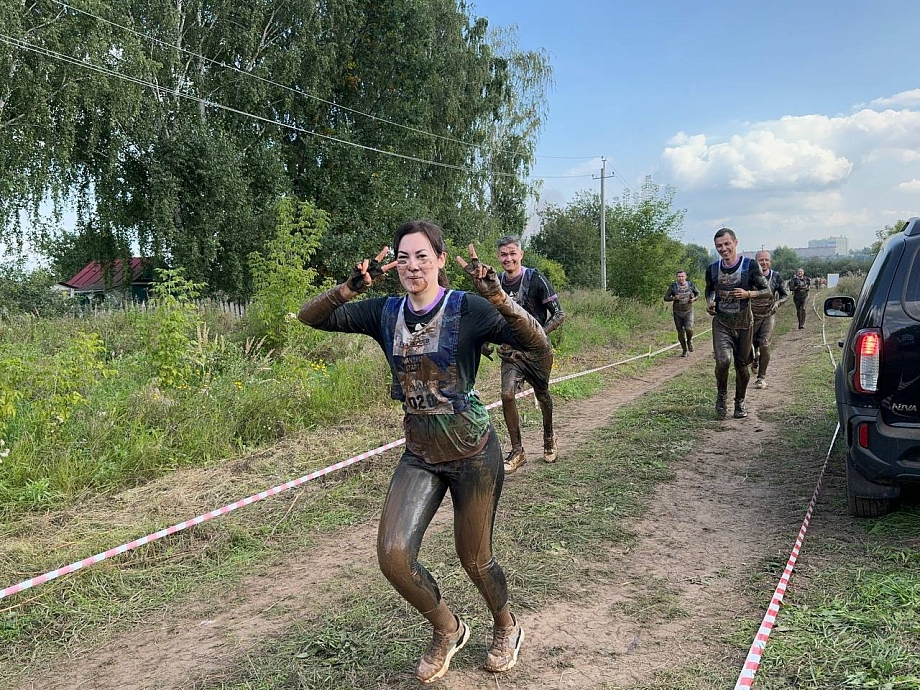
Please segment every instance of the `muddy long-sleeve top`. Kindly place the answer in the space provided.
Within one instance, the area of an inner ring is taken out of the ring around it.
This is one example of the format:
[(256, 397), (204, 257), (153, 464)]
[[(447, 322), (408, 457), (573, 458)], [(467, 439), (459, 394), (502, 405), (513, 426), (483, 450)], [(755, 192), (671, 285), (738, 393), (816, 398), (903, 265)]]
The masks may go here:
[[(757, 262), (745, 257), (739, 257), (733, 265), (728, 267), (724, 266), (721, 260), (714, 262), (706, 272), (706, 298), (708, 303), (715, 305), (715, 316), (724, 326), (734, 329), (747, 329), (753, 325), (753, 317), (750, 304), (752, 300), (772, 295), (772, 291)], [(749, 295), (744, 298), (732, 297), (732, 291), (738, 288), (745, 290)]]
[(525, 266), (516, 279), (510, 279), (504, 271), (499, 276), (502, 289), (535, 318), (543, 327), (545, 332), (549, 333), (562, 325), (566, 317), (556, 292), (553, 288), (548, 278), (538, 270)]
[(766, 317), (776, 312), (777, 307), (788, 299), (789, 295), (784, 286), (784, 282), (776, 271), (771, 270), (765, 276), (770, 286), (771, 290), (770, 294), (751, 299), (751, 306), (753, 314), (757, 317)]
[(807, 277), (800, 277), (796, 275), (789, 280), (789, 288), (795, 298), (804, 299), (810, 288), (810, 279)]
[(409, 450), (431, 464), (472, 457), (487, 443), (490, 424), (488, 412), (473, 389), (480, 361), (480, 348), (487, 342), (509, 345), (539, 361), (551, 347), (544, 330), (535, 319), (500, 290), (486, 298), (468, 292), (447, 290), (433, 307), (424, 313), (415, 313), (406, 297), (373, 298), (348, 303), (354, 294), (344, 283), (312, 299), (301, 308), (298, 319), (319, 330), (365, 334), (377, 341), (389, 362), (393, 378), (390, 396), (403, 402), (406, 445)]
[(673, 313), (681, 315), (687, 314), (693, 311), (692, 301), (698, 298), (700, 294), (699, 291), (692, 281), (688, 280), (682, 285), (675, 281), (671, 283), (663, 298), (667, 302), (673, 302)]

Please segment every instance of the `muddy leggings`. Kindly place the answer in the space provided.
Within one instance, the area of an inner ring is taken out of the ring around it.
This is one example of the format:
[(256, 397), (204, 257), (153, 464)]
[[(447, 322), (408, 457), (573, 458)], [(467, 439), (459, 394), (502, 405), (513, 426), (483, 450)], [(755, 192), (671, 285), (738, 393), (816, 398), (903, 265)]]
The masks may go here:
[(692, 311), (682, 314), (675, 311), (672, 315), (677, 332), (678, 340), (684, 351), (691, 344), (694, 333), (694, 314)]
[(806, 310), (807, 292), (796, 292), (793, 296), (793, 301), (795, 306), (797, 317), (798, 325), (800, 328), (804, 326), (806, 318), (807, 308)]
[(533, 386), (535, 397), (541, 409), (544, 437), (548, 438), (553, 436), (553, 402), (548, 389), (548, 373), (552, 367), (552, 353), (539, 360), (536, 365), (522, 359), (508, 361), (503, 358), (501, 366), (501, 394), (503, 415), (513, 450), (523, 450), (519, 411), (517, 405), (516, 393), (520, 393), (524, 380)]
[(437, 583), (429, 572), (418, 560), (422, 539), (446, 493), (450, 491), (453, 504), (455, 548), (463, 567), (484, 598), (493, 616), (504, 608), (508, 599), (506, 578), (492, 551), (492, 537), (495, 514), (504, 479), (504, 469), (496, 434), (490, 426), (490, 437), (484, 449), (473, 457), (439, 464), (430, 464), (407, 450), (400, 459), (391, 482), (379, 525), (377, 544), (378, 561), (382, 572), (398, 592), (436, 627), (441, 596)]
[(718, 394), (727, 395), (729, 369), (733, 359), (735, 372), (735, 400), (744, 400), (750, 377), (749, 366), (753, 359), (752, 336), (752, 328), (740, 329), (730, 328), (724, 325), (718, 318), (713, 318), (713, 344), (715, 359), (715, 372)]

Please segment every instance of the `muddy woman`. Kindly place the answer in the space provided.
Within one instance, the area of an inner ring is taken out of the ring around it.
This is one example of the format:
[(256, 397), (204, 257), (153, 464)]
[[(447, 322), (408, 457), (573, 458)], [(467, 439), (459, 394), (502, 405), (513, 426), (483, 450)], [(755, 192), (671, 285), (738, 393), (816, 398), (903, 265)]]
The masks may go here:
[[(446, 674), (452, 657), (469, 641), (470, 629), (447, 605), (434, 578), (418, 560), (422, 538), (448, 490), (453, 501), (455, 546), (460, 562), (484, 598), (494, 620), (493, 635), (483, 668), (498, 674), (516, 665), (524, 635), (522, 627), (509, 609), (506, 578), (492, 551), (493, 523), (505, 476), (500, 446), (487, 411), (473, 389), (483, 344), (509, 344), (538, 363), (552, 351), (542, 326), (503, 292), (494, 269), (479, 262), (472, 244), (469, 248), (470, 261), (457, 257), (479, 294), (448, 289), (444, 268), (447, 257), (442, 229), (431, 221), (417, 220), (400, 225), (394, 237), (395, 262), (381, 264), (389, 249), (385, 247), (374, 260), (359, 261), (348, 280), (306, 302), (297, 316), (302, 323), (322, 330), (367, 334), (380, 344), (392, 371), (391, 396), (403, 404), (406, 446), (393, 475), (378, 527), (377, 552), (381, 571), (400, 594), (433, 625), (433, 638), (417, 664), (416, 676), (423, 684), (432, 682)], [(406, 295), (350, 301), (395, 267)]]

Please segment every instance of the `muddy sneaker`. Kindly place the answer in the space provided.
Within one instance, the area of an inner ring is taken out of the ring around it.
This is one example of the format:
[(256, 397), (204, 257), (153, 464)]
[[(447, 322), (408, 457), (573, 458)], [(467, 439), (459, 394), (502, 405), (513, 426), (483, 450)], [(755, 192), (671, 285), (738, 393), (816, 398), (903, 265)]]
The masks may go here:
[(516, 665), (524, 635), (522, 626), (513, 617), (514, 623), (511, 627), (505, 628), (494, 626), (492, 643), (489, 648), (484, 666), (485, 670), (495, 673), (506, 672)]
[(449, 633), (435, 630), (427, 650), (419, 660), (416, 670), (416, 676), (419, 681), (426, 684), (435, 681), (447, 673), (451, 659), (459, 650), (463, 648), (470, 638), (470, 628), (457, 617), (458, 628), (455, 632)]
[(743, 399), (739, 400), (735, 400), (734, 407), (733, 417), (738, 419), (747, 417), (748, 413), (745, 407), (745, 403)]
[(544, 437), (544, 460), (548, 463), (553, 463), (556, 461), (558, 452), (557, 449), (557, 444), (555, 434), (548, 437)]
[(687, 357), (688, 353), (688, 351), (686, 347), (684, 347), (682, 351), (681, 357)]
[(518, 450), (512, 449), (507, 455), (504, 460), (504, 465), (505, 473), (508, 474), (514, 473), (520, 466), (526, 463), (526, 455), (523, 449)]
[(719, 419), (724, 419), (727, 414), (727, 406), (726, 395), (721, 393), (717, 395), (715, 407), (716, 414)]
[(767, 384), (764, 379), (765, 378), (759, 377), (758, 377), (754, 385), (755, 389), (763, 389), (767, 388)]
[(687, 348), (689, 352), (693, 352), (694, 350), (694, 348), (692, 342), (688, 340), (687, 343)]

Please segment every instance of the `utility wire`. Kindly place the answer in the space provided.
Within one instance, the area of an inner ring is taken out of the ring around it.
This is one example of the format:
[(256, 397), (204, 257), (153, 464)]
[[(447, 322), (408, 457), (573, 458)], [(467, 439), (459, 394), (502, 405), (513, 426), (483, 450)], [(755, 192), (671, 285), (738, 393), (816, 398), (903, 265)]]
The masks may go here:
[[(437, 134), (386, 119), (355, 109), (344, 106), (307, 92), (300, 89), (284, 85), (269, 79), (218, 60), (207, 57), (184, 48), (167, 42), (100, 16), (76, 6), (62, 0), (53, 0), (65, 9), (70, 9), (109, 25), (130, 33), (138, 37), (157, 43), (170, 49), (178, 50), (191, 57), (216, 65), (281, 89), (366, 118), (434, 138), (460, 144), (469, 148), (501, 151), (506, 150), (499, 147), (495, 147), (473, 144), (451, 137)], [(562, 158), (583, 159), (592, 157), (572, 157), (536, 156), (540, 158)]]
[[(470, 173), (482, 172), (473, 168), (434, 161), (360, 144), (317, 132), (262, 116), (254, 114), (213, 101), (188, 94), (178, 90), (162, 86), (75, 58), (51, 50), (4, 34), (0, 33), (0, 41), (10, 46), (29, 51), (141, 86), (149, 88), (161, 94), (177, 96), (191, 101), (301, 133), (332, 141), (361, 149), (375, 152), (402, 159)], [(513, 173), (494, 172), (495, 176), (518, 177)]]

